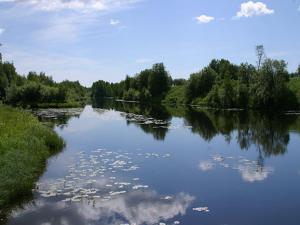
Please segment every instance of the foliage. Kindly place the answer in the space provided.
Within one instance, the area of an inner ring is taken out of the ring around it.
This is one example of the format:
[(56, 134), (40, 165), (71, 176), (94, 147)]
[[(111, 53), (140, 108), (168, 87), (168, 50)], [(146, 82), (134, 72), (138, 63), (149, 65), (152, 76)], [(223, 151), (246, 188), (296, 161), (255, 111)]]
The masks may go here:
[(153, 101), (157, 99), (161, 100), (166, 94), (170, 88), (172, 82), (171, 78), (162, 63), (157, 63), (159, 64), (154, 64), (152, 68), (141, 71), (141, 72), (133, 77), (126, 76), (125, 80), (118, 83), (112, 83), (106, 82), (101, 80), (93, 83), (91, 90), (91, 94), (93, 102), (101, 102), (103, 98), (111, 97), (114, 98), (118, 98), (126, 100), (141, 101)]
[(291, 78), (287, 85), (290, 92), (293, 93), (296, 99), (297, 103), (297, 105), (300, 105), (300, 77), (294, 77), (296, 78)]
[(49, 105), (53, 106), (76, 105), (81, 104), (88, 101), (88, 89), (80, 85), (78, 81), (74, 82), (68, 81), (64, 81), (60, 83), (54, 82), (52, 78), (48, 76), (44, 73), (37, 74), (36, 72), (29, 72), (27, 76), (21, 76), (16, 73), (16, 70), (13, 64), (7, 62), (1, 63), (0, 61), (0, 100), (6, 103), (16, 106), (25, 106), (36, 107), (45, 106), (45, 107)]
[(265, 55), (265, 51), (263, 46), (256, 46), (256, 54), (258, 58), (256, 67), (247, 63), (236, 65), (225, 59), (213, 59), (208, 66), (196, 73), (191, 74), (188, 80), (182, 79), (176, 79), (172, 80), (163, 63), (154, 64), (152, 68), (144, 70), (132, 77), (126, 75), (125, 79), (117, 83), (111, 83), (101, 80), (94, 82), (90, 89), (84, 87), (78, 82), (65, 81), (58, 83), (44, 73), (29, 72), (26, 77), (18, 75), (13, 64), (8, 62), (0, 63), (0, 101), (16, 106), (45, 107), (76, 106), (87, 103), (91, 97), (92, 103), (99, 103), (105, 98), (111, 98), (145, 102), (161, 102), (175, 104), (198, 104), (221, 108), (295, 109), (299, 107), (300, 103), (299, 92), (297, 88), (297, 84), (291, 84), (297, 80), (293, 80), (289, 81), (290, 78), (298, 77), (300, 72), (300, 66), (297, 72), (289, 74), (287, 70), (287, 63), (282, 60), (277, 60), (267, 59)]
[(285, 108), (285, 98), (288, 94), (288, 90), (286, 85), (288, 81), (289, 77), (288, 73), (286, 69), (287, 65), (284, 61), (282, 61), (267, 59), (262, 65), (260, 70), (253, 76), (253, 82), (250, 88), (251, 97), (251, 101), (250, 106), (254, 108), (270, 108), (274, 107)]
[(0, 106), (0, 189), (0, 207), (18, 198), (22, 198), (31, 193), (31, 189), (34, 187), (34, 183), (42, 172), (43, 172), (46, 160), (49, 156), (61, 150), (64, 146), (62, 139), (58, 137), (56, 133), (47, 127), (42, 125), (36, 118), (29, 113), (23, 111), (19, 111), (6, 106)]
[(205, 96), (209, 93), (213, 86), (215, 82), (217, 75), (217, 73), (211, 67), (207, 67), (198, 73), (191, 74), (191, 75), (187, 83), (186, 92), (186, 98), (189, 103), (192, 99)]
[(185, 104), (187, 102), (185, 94), (186, 86), (182, 85), (178, 85), (180, 86), (175, 86), (171, 87), (170, 91), (168, 92), (163, 101), (163, 103), (176, 104)]

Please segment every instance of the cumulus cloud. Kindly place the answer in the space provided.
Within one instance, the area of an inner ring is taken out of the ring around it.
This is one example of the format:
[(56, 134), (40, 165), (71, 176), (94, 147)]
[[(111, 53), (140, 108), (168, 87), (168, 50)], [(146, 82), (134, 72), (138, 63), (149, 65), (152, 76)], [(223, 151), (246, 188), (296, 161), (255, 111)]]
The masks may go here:
[(269, 15), (274, 13), (275, 12), (273, 9), (269, 9), (267, 5), (261, 2), (257, 2), (249, 1), (241, 4), (240, 11), (236, 13), (236, 18), (240, 18), (244, 17), (249, 18), (254, 16)]
[(196, 17), (196, 21), (197, 20), (199, 24), (205, 24), (210, 22), (214, 20), (215, 20), (215, 18), (211, 16), (203, 15)]
[(140, 0), (0, 0), (0, 3), (14, 3), (20, 5), (28, 6), (32, 6), (34, 8), (39, 10), (50, 11), (54, 11), (66, 9), (72, 10), (85, 11), (105, 11), (110, 9), (117, 8), (129, 5), (137, 2)]
[(5, 29), (4, 28), (0, 28), (0, 35), (4, 33), (5, 31)]

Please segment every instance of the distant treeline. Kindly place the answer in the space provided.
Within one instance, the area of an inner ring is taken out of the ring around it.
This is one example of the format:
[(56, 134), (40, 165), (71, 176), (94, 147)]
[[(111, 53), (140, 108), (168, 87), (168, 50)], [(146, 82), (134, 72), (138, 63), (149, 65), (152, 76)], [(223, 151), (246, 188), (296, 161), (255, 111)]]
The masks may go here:
[(220, 108), (235, 108), (294, 109), (298, 108), (300, 104), (300, 65), (297, 72), (291, 74), (287, 70), (287, 63), (282, 60), (273, 60), (265, 57), (263, 46), (256, 46), (256, 52), (258, 57), (258, 61), (256, 66), (247, 63), (243, 63), (239, 65), (234, 64), (227, 60), (223, 59), (219, 60), (213, 59), (208, 66), (196, 73), (191, 74), (188, 80), (182, 79), (172, 79), (162, 63), (153, 65), (151, 69), (144, 70), (132, 77), (126, 76), (126, 79), (118, 83), (111, 83), (100, 80), (93, 84), (91, 92), (93, 102), (98, 102), (107, 97), (129, 100), (147, 102), (151, 101), (158, 102), (162, 101), (166, 103), (177, 104), (194, 104)]
[(273, 60), (266, 57), (263, 46), (256, 46), (257, 62), (256, 66), (246, 63), (236, 65), (225, 59), (218, 60), (214, 59), (204, 68), (199, 72), (191, 74), (189, 79), (173, 79), (167, 71), (163, 63), (154, 64), (152, 68), (144, 70), (132, 77), (126, 76), (125, 80), (117, 83), (111, 83), (101, 80), (94, 82), (91, 89), (83, 87), (79, 82), (64, 81), (60, 83), (54, 82), (52, 78), (42, 73), (29, 72), (27, 76), (22, 76), (16, 73), (16, 69), (12, 63), (0, 61), (0, 101), (9, 104), (17, 106), (46, 107), (59, 107), (78, 106), (86, 103), (91, 99), (93, 103), (99, 102), (104, 98), (111, 98), (144, 102), (162, 102), (170, 104), (190, 104), (201, 105), (219, 108), (244, 108), (285, 109), (295, 109), (300, 107), (300, 65), (295, 73), (289, 73), (287, 70), (287, 63), (282, 60)]
[(141, 71), (140, 73), (133, 77), (126, 76), (125, 80), (118, 83), (111, 83), (100, 80), (92, 84), (92, 100), (96, 102), (106, 97), (112, 97), (126, 100), (143, 101), (156, 100), (160, 100), (166, 95), (170, 88), (172, 84), (172, 80), (170, 76), (162, 63), (158, 64), (154, 64), (152, 68)]
[(65, 81), (58, 83), (53, 81), (52, 77), (47, 76), (43, 73), (29, 72), (27, 76), (22, 76), (16, 73), (16, 69), (13, 63), (5, 62), (0, 62), (0, 101), (4, 102), (4, 103), (16, 106), (45, 107), (58, 107), (79, 106), (88, 100), (88, 89), (82, 86), (79, 82)]

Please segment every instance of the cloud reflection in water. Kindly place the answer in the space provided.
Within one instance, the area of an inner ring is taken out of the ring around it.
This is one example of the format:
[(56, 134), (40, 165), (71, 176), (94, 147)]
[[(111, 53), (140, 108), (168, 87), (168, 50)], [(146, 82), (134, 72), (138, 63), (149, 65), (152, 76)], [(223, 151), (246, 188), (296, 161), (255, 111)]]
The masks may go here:
[(103, 201), (99, 199), (92, 201), (85, 200), (79, 203), (68, 203), (64, 202), (52, 203), (46, 203), (42, 201), (19, 214), (11, 222), (11, 224), (51, 225), (79, 225), (88, 224), (92, 225), (101, 224), (106, 224), (117, 225), (126, 223), (133, 224), (156, 224), (162, 221), (170, 220), (177, 216), (181, 216), (185, 214), (187, 209), (189, 208), (195, 197), (185, 193), (180, 193), (170, 198), (163, 198), (154, 191), (134, 191), (125, 195), (119, 196), (108, 201)]

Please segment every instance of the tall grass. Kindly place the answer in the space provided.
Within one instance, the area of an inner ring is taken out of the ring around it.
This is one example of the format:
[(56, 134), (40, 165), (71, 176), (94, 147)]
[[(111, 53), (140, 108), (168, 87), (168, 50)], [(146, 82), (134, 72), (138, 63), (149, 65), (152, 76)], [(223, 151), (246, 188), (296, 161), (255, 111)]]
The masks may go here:
[(46, 161), (51, 155), (56, 153), (62, 149), (64, 145), (63, 140), (50, 128), (43, 125), (32, 115), (30, 113), (11, 108), (6, 106), (0, 105), (0, 208), (21, 198), (24, 198), (31, 194), (31, 190), (34, 186), (34, 184), (45, 168)]

